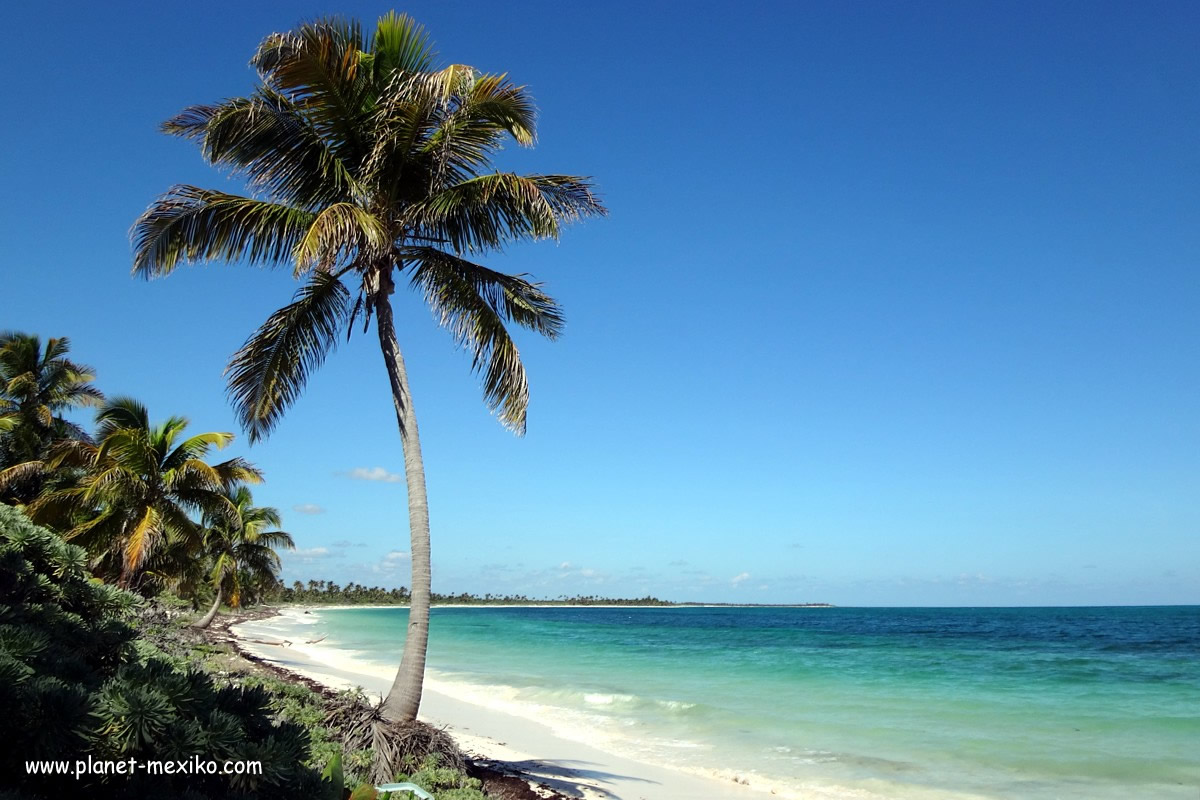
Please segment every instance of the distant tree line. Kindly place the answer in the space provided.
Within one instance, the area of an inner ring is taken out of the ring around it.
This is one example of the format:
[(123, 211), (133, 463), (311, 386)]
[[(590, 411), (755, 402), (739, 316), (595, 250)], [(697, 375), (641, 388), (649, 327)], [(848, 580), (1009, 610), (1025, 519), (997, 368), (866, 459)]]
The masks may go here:
[[(410, 597), (408, 589), (404, 587), (389, 589), (378, 586), (367, 586), (353, 582), (342, 586), (333, 581), (310, 580), (305, 583), (297, 580), (287, 587), (281, 587), (267, 599), (271, 602), (286, 604), (380, 605), (408, 605)], [(628, 606), (668, 606), (676, 604), (650, 596), (639, 598), (612, 598), (595, 595), (558, 596), (554, 598), (532, 598), (524, 594), (505, 595), (489, 593), (478, 595), (470, 593), (444, 594), (433, 592), (431, 598), (434, 605), (560, 605), (585, 606), (611, 605)]]

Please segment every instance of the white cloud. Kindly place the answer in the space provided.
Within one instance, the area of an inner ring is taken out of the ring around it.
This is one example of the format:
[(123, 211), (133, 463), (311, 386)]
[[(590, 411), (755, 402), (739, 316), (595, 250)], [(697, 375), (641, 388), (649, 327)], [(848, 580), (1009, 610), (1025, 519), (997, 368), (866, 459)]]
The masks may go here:
[(565, 561), (560, 564), (559, 569), (562, 570), (568, 570), (572, 568), (570, 561)]
[(593, 577), (597, 574), (595, 570), (588, 568), (580, 571), (580, 575), (584, 577)]
[(405, 564), (410, 558), (410, 554), (404, 551), (394, 550), (384, 555), (382, 559), (372, 564), (370, 568), (373, 573), (391, 576), (402, 570)]
[(316, 504), (307, 503), (305, 504), (301, 504), (293, 505), (292, 509), (298, 513), (314, 515), (324, 513), (326, 509)]
[(731, 584), (736, 587), (751, 577), (748, 572), (743, 572), (731, 578)]
[(320, 546), (309, 548), (301, 548), (290, 551), (282, 551), (280, 555), (285, 560), (291, 563), (296, 563), (307, 564), (331, 558), (337, 558), (343, 555), (341, 552), (335, 552), (326, 547)]
[(403, 481), (403, 476), (399, 474), (390, 472), (383, 467), (377, 466), (372, 468), (358, 467), (350, 470), (344, 474), (348, 477), (355, 480), (360, 480), (381, 482), (396, 483)]

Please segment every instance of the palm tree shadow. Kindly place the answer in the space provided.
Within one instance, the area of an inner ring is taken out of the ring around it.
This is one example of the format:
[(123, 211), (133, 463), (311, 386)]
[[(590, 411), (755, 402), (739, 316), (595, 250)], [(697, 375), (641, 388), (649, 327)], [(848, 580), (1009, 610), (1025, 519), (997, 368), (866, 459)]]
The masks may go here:
[(491, 761), (483, 762), (489, 767), (498, 771), (517, 775), (572, 798), (598, 798), (602, 800), (621, 800), (621, 796), (606, 786), (618, 779), (624, 781), (657, 784), (657, 781), (590, 768), (594, 762), (565, 759), (560, 760), (546, 759), (528, 759), (519, 761)]

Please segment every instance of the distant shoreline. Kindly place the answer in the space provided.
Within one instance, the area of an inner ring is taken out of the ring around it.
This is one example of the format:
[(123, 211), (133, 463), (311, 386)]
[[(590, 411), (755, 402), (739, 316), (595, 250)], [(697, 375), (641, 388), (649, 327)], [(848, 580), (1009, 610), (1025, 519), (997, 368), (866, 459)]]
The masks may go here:
[[(837, 608), (835, 604), (821, 603), (778, 604), (716, 603), (690, 602), (650, 604), (628, 603), (576, 603), (553, 601), (532, 601), (523, 603), (490, 603), (486, 602), (442, 603), (431, 603), (432, 608), (622, 608), (626, 609), (701, 608)], [(292, 608), (315, 609), (348, 608), (380, 609), (387, 608), (408, 608), (410, 603), (354, 603), (350, 602), (330, 603), (296, 602), (274, 602), (266, 605), (271, 608)]]

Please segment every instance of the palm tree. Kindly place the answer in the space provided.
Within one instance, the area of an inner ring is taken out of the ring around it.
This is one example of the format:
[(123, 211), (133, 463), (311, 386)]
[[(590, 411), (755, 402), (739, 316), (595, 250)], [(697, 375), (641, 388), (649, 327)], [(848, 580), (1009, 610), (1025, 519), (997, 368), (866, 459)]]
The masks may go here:
[(189, 420), (174, 416), (157, 425), (151, 425), (146, 408), (130, 398), (115, 398), (98, 411), (96, 442), (66, 440), (56, 445), (49, 466), (82, 468), (85, 473), (78, 486), (47, 492), (28, 506), (33, 520), (69, 520), (63, 536), (84, 546), (94, 555), (96, 572), (129, 586), (163, 543), (197, 538), (198, 530), (191, 513), (234, 515), (234, 508), (223, 492), (238, 484), (261, 482), (261, 472), (239, 457), (210, 466), (205, 460), (211, 450), (223, 448), (231, 442), (234, 434), (210, 432), (183, 438)]
[(470, 260), (518, 240), (556, 238), (563, 222), (605, 213), (586, 178), (563, 175), (524, 175), (493, 171), (491, 159), (507, 138), (526, 146), (534, 142), (535, 111), (529, 94), (502, 75), (485, 75), (463, 64), (436, 69), (427, 34), (409, 18), (392, 13), (382, 17), (369, 37), (356, 22), (324, 19), (263, 40), (253, 59), (262, 83), (252, 96), (188, 108), (164, 124), (164, 132), (196, 141), (208, 163), (246, 177), (252, 197), (180, 185), (156, 200), (134, 225), (134, 273), (149, 278), (168, 274), (181, 264), (240, 260), (254, 264), (291, 265), (306, 282), (289, 304), (273, 313), (232, 358), (227, 371), (231, 398), (252, 442), (267, 436), (345, 331), (373, 319), (391, 389), (404, 457), (411, 541), (412, 599), (403, 657), (382, 713), (392, 722), (415, 719), (420, 703), (427, 641), (430, 592), (429, 514), (419, 435), (409, 382), (396, 334), (391, 297), (399, 279), (423, 295), (434, 316), (472, 356), (472, 368), (482, 374), (485, 402), (518, 435), (525, 431), (528, 386), (518, 351), (505, 326), (510, 322), (555, 339), (564, 323), (557, 303), (526, 276), (496, 272)]
[(16, 504), (25, 504), (33, 500), (43, 488), (46, 471), (44, 461), (53, 442), (67, 438), (84, 440), (88, 437), (83, 430), (62, 416), (63, 412), (82, 407), (99, 405), (103, 400), (103, 394), (91, 384), (95, 377), (93, 368), (68, 360), (70, 342), (66, 337), (48, 339), (43, 347), (38, 336), (14, 332), (2, 332), (0, 336), (0, 501)]
[(206, 628), (216, 616), (223, 600), (228, 598), (231, 608), (240, 607), (245, 590), (265, 581), (275, 582), (281, 566), (277, 552), (279, 548), (294, 549), (294, 539), (286, 532), (266, 528), (278, 528), (282, 523), (278, 510), (272, 507), (255, 507), (249, 487), (238, 486), (226, 492), (226, 497), (236, 513), (208, 515), (204, 536), (204, 552), (212, 564), (210, 576), (215, 593), (213, 604), (207, 614), (194, 625), (198, 628)]

